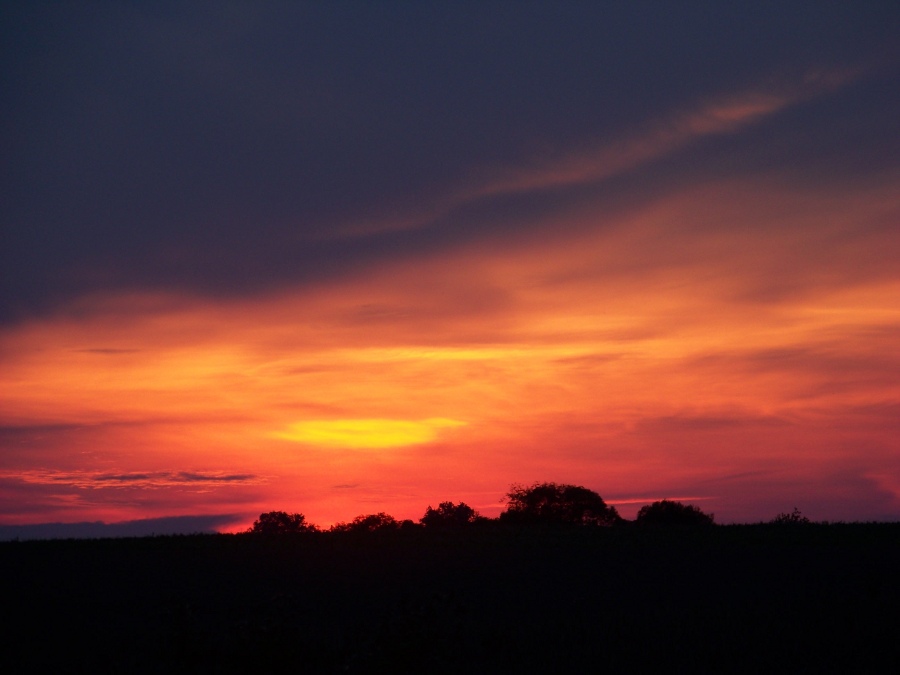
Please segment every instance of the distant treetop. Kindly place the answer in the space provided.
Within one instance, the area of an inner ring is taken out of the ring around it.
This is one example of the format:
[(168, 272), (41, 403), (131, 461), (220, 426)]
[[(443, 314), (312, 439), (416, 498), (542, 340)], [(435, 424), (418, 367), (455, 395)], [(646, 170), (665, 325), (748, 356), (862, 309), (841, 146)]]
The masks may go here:
[[(614, 507), (606, 503), (599, 494), (583, 486), (550, 482), (536, 483), (529, 485), (513, 484), (505, 495), (506, 509), (500, 514), (499, 522), (509, 524), (530, 524), (610, 526), (625, 522)], [(359, 515), (350, 522), (339, 522), (329, 528), (330, 532), (351, 532), (360, 533), (382, 531), (458, 528), (492, 520), (480, 515), (475, 509), (463, 502), (443, 501), (435, 508), (429, 505), (418, 523), (411, 520), (399, 521), (385, 512)], [(705, 513), (695, 506), (665, 499), (642, 507), (638, 512), (635, 523), (639, 525), (713, 525), (714, 515)], [(260, 515), (248, 532), (266, 534), (313, 532), (320, 531), (317, 526), (306, 522), (304, 514), (272, 511)], [(793, 512), (780, 514), (770, 523), (777, 524), (802, 524), (810, 522), (795, 508)]]
[(665, 499), (642, 507), (638, 512), (635, 522), (640, 525), (711, 525), (715, 522), (713, 514), (706, 514), (697, 507), (679, 502)]
[(401, 525), (394, 517), (384, 512), (380, 512), (375, 514), (362, 515), (358, 516), (352, 521), (348, 523), (337, 523), (331, 527), (331, 532), (371, 532), (383, 530), (395, 530), (400, 529)]
[(805, 517), (798, 508), (795, 507), (791, 513), (781, 513), (769, 522), (776, 525), (804, 525), (811, 524), (809, 518)]
[(429, 528), (435, 528), (458, 527), (470, 524), (482, 518), (477, 511), (463, 502), (455, 504), (451, 501), (440, 502), (437, 509), (428, 506), (424, 515), (420, 520), (421, 524)]
[(615, 508), (606, 504), (599, 494), (585, 487), (549, 482), (526, 486), (514, 484), (506, 495), (507, 510), (500, 515), (501, 521), (514, 522), (522, 522), (593, 525), (612, 525), (622, 521)]
[(261, 534), (283, 534), (309, 532), (313, 532), (319, 529), (314, 525), (306, 523), (305, 516), (299, 513), (290, 514), (283, 511), (270, 511), (272, 512), (262, 513), (249, 530), (250, 533)]

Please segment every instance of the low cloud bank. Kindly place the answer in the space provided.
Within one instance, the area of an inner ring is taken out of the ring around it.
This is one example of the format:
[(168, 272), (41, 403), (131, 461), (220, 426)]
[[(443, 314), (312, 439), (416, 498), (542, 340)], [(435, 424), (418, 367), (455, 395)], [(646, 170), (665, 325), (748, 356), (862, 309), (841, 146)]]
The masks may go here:
[(240, 516), (233, 514), (181, 516), (134, 520), (114, 523), (92, 522), (64, 523), (49, 523), (29, 525), (0, 525), (0, 541), (75, 538), (82, 539), (128, 537), (139, 537), (157, 535), (216, 533), (222, 527), (230, 525), (239, 520)]

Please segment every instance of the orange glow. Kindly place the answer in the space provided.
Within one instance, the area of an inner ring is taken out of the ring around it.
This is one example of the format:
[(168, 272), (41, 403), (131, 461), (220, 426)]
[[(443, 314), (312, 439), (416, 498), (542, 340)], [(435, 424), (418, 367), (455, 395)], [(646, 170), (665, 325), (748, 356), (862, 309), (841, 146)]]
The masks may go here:
[(434, 441), (437, 437), (439, 429), (466, 425), (461, 421), (439, 418), (418, 421), (375, 419), (322, 420), (300, 422), (289, 425), (287, 430), (273, 434), (274, 437), (314, 446), (377, 449), (417, 445)]
[[(736, 506), (751, 496), (774, 513), (793, 507), (779, 500), (828, 487), (850, 472), (889, 509), (900, 507), (896, 481), (887, 478), (897, 466), (898, 340), (900, 333), (900, 286), (894, 270), (896, 243), (877, 230), (810, 265), (807, 251), (824, 237), (840, 240), (848, 225), (883, 218), (895, 208), (887, 188), (831, 197), (783, 191), (772, 184), (720, 183), (678, 193), (612, 219), (588, 209), (568, 216), (566, 234), (551, 242), (523, 237), (517, 246), (489, 243), (370, 271), (365, 276), (245, 301), (217, 302), (188, 297), (110, 296), (85, 299), (77, 315), (24, 324), (0, 334), (0, 421), (21, 439), (3, 459), (2, 478), (42, 489), (40, 519), (115, 517), (119, 520), (180, 512), (238, 514), (244, 526), (265, 509), (300, 511), (320, 526), (383, 509), (400, 518), (421, 516), (426, 506), (446, 499), (463, 500), (488, 515), (496, 515), (508, 483), (550, 480), (587, 484), (629, 514), (642, 496), (693, 495), (723, 520), (762, 517)], [(883, 249), (861, 272), (852, 246)], [(785, 292), (771, 289), (788, 271), (796, 282)]]
[(798, 508), (811, 520), (900, 520), (900, 169), (896, 25), (900, 3), (845, 3), (817, 12), (725, 6), (673, 12), (665, 3), (584, 3), (422, 8), (410, 2), (374, 7), (370, 18), (339, 4), (280, 3), (277, 13), (250, 3), (162, 13), (116, 3), (112, 12), (58, 3), (20, 3), (2, 16), (15, 46), (3, 53), (4, 182), (0, 227), (0, 537), (14, 537), (19, 525), (165, 519), (168, 526), (245, 530), (263, 512), (285, 509), (321, 527), (379, 511), (414, 520), (442, 501), (464, 502), (490, 518), (499, 514), (510, 485), (549, 481), (592, 488), (630, 519), (643, 504), (666, 498), (695, 501), (723, 522), (759, 521)]

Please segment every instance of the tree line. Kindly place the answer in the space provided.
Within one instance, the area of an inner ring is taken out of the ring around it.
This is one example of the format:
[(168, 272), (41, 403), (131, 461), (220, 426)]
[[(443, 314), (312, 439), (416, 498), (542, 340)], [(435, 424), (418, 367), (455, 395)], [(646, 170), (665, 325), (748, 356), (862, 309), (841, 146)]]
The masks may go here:
[[(694, 505), (663, 499), (641, 507), (634, 521), (627, 521), (620, 516), (615, 507), (606, 503), (598, 493), (582, 486), (549, 482), (528, 485), (513, 484), (504, 497), (506, 508), (497, 519), (484, 517), (464, 502), (441, 501), (435, 509), (430, 504), (418, 522), (408, 519), (399, 521), (385, 512), (361, 515), (348, 522), (335, 523), (327, 532), (371, 532), (388, 530), (435, 529), (458, 528), (494, 522), (523, 525), (570, 525), (608, 527), (630, 524), (645, 526), (683, 526), (706, 527), (714, 525), (714, 514), (704, 512)], [(316, 525), (308, 522), (303, 514), (272, 511), (261, 514), (247, 532), (258, 534), (270, 534), (316, 532), (323, 531)], [(793, 512), (780, 514), (770, 522), (779, 525), (793, 525), (806, 524), (811, 522), (795, 508)]]

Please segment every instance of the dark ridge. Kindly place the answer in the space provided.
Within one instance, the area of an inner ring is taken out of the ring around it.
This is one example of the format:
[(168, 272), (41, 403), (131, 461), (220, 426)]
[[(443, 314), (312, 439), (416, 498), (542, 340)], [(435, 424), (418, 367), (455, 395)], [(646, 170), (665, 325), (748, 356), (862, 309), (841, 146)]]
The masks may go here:
[(6, 646), (0, 652), (1, 672), (266, 673), (517, 673), (544, 672), (874, 672), (900, 658), (900, 574), (900, 524), (809, 524), (799, 528), (773, 524), (703, 527), (587, 527), (568, 524), (539, 526), (492, 521), (469, 527), (414, 527), (329, 533), (210, 535), (0, 543)]

